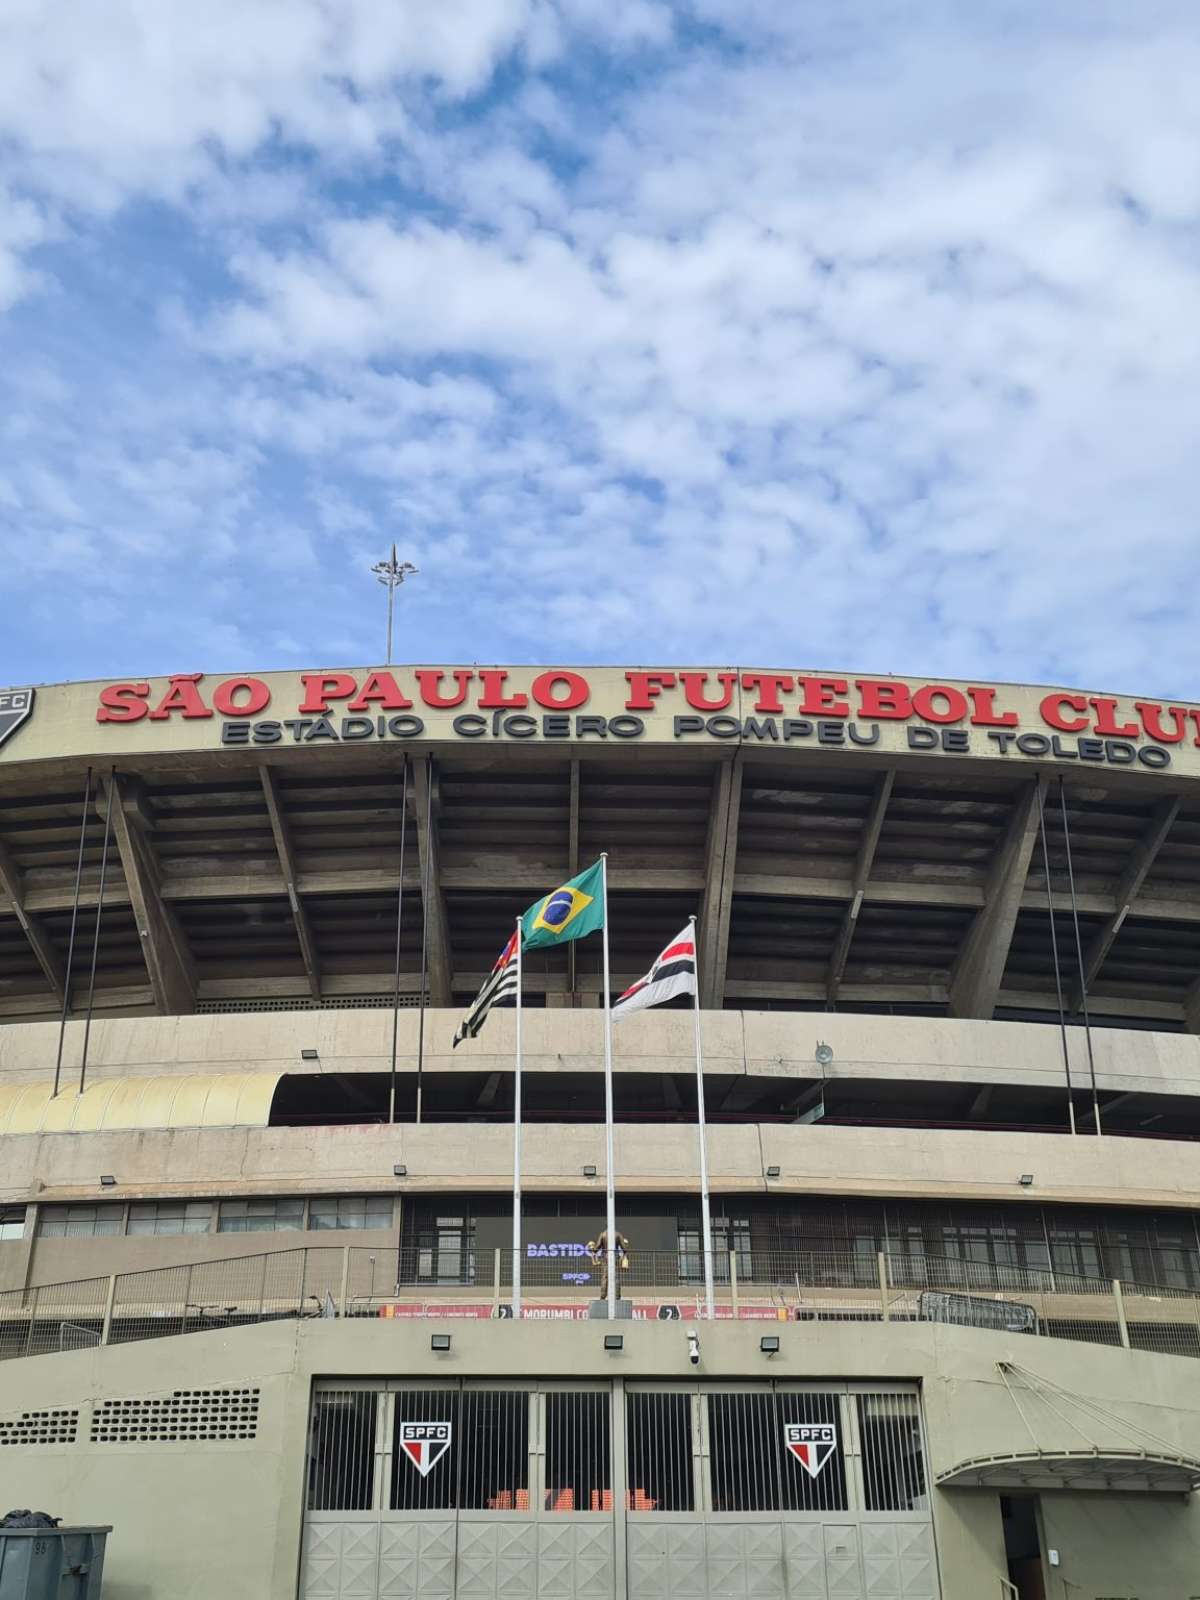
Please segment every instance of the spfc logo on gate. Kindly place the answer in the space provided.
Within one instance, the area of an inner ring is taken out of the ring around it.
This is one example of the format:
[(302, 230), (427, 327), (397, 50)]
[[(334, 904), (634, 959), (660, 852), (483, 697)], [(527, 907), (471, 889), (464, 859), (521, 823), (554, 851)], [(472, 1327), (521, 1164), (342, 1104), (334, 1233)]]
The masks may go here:
[(830, 1423), (815, 1424), (785, 1423), (784, 1428), (784, 1439), (787, 1450), (800, 1464), (811, 1478), (815, 1479), (837, 1450), (837, 1433), (835, 1425)]
[(402, 1422), (400, 1426), (399, 1447), (423, 1478), (428, 1476), (429, 1472), (451, 1447), (452, 1437), (452, 1423), (448, 1422)]
[(33, 687), (25, 688), (0, 690), (0, 745), (4, 744), (32, 714), (35, 692)]

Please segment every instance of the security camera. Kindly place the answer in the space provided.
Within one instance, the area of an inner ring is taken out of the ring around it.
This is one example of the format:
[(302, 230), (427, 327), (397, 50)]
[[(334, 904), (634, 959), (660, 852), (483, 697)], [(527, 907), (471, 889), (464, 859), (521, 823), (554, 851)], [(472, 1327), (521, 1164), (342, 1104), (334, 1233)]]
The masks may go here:
[(698, 1335), (695, 1330), (689, 1330), (687, 1334), (689, 1362), (693, 1365), (698, 1365), (700, 1360), (700, 1347)]

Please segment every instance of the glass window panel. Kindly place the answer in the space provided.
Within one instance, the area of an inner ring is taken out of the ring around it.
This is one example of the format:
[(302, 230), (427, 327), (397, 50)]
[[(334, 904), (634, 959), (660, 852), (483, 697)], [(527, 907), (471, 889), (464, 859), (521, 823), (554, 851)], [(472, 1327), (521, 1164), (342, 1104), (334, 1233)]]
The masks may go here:
[(41, 1237), (83, 1237), (119, 1235), (122, 1231), (123, 1209), (120, 1205), (101, 1206), (91, 1205), (69, 1205), (43, 1208), (39, 1218), (38, 1232)]
[(296, 1231), (303, 1228), (304, 1199), (278, 1199), (268, 1198), (238, 1201), (226, 1201), (221, 1203), (218, 1222), (218, 1232), (230, 1232)]
[(23, 1236), (26, 1216), (26, 1207), (6, 1207), (0, 1208), (0, 1240), (19, 1239)]
[(130, 1206), (127, 1232), (131, 1235), (172, 1235), (207, 1232), (212, 1211), (211, 1202), (166, 1201), (162, 1202), (136, 1203)]
[(310, 1201), (309, 1225), (312, 1230), (343, 1229), (388, 1228), (392, 1223), (392, 1200), (386, 1196), (357, 1196), (337, 1198), (324, 1197)]

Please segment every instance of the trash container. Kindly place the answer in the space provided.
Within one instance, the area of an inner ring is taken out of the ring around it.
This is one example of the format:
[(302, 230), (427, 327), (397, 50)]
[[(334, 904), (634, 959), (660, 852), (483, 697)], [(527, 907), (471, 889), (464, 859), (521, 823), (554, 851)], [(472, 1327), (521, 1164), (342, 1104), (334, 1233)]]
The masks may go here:
[(0, 1528), (0, 1600), (100, 1600), (106, 1538), (112, 1526), (63, 1526), (52, 1528)]

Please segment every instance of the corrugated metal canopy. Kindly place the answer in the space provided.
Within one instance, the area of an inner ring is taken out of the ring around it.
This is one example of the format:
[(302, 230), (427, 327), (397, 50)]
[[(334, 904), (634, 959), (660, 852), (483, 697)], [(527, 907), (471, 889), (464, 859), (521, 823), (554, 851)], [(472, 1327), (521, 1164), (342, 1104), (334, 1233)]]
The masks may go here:
[(81, 1095), (68, 1088), (53, 1097), (51, 1086), (45, 1083), (0, 1086), (0, 1135), (51, 1132), (95, 1132), (194, 1127), (266, 1126), (281, 1072), (176, 1075), (116, 1078), (96, 1081)]
[(939, 1474), (936, 1481), (940, 1488), (952, 1487), (1041, 1491), (1057, 1489), (1102, 1491), (1107, 1490), (1177, 1493), (1189, 1493), (1200, 1484), (1200, 1460), (1141, 1451), (1097, 1448), (1093, 1450), (1043, 1451), (974, 1458)]

